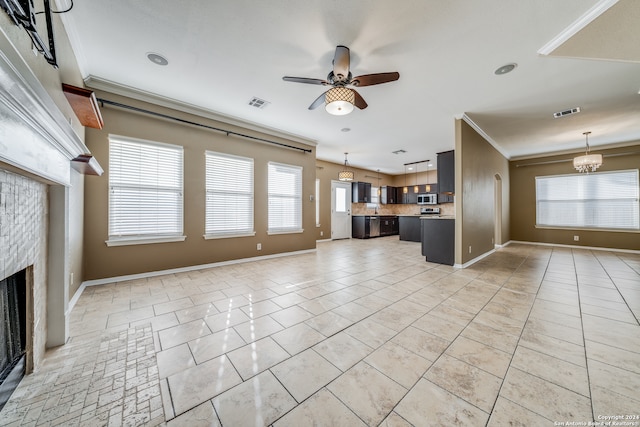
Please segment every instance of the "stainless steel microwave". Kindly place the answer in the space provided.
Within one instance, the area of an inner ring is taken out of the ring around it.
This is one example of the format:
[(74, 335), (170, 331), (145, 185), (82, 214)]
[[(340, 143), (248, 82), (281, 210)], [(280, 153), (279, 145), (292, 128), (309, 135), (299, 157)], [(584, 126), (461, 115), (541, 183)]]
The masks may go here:
[(426, 194), (418, 194), (417, 203), (419, 205), (432, 205), (437, 204), (437, 194), (430, 194), (424, 193)]

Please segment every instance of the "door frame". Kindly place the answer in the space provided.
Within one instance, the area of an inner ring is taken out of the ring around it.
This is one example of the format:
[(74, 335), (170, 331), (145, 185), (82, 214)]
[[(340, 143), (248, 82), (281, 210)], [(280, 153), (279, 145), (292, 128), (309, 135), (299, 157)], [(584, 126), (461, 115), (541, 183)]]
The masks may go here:
[(335, 208), (336, 200), (336, 191), (335, 191), (337, 187), (343, 187), (347, 190), (346, 192), (348, 200), (347, 205), (347, 230), (348, 228), (347, 236), (336, 238), (338, 239), (351, 238), (352, 231), (351, 210), (352, 195), (350, 182), (346, 182), (334, 180), (331, 180), (331, 240), (336, 239), (334, 236), (337, 230), (336, 223), (337, 223), (336, 218)]

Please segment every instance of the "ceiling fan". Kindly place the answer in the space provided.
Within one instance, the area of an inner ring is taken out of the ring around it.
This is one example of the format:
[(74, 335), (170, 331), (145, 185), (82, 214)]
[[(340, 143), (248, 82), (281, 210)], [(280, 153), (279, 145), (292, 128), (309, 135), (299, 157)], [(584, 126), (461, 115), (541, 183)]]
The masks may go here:
[(350, 68), (350, 50), (347, 46), (338, 45), (336, 48), (333, 61), (333, 70), (329, 72), (326, 80), (310, 78), (283, 76), (284, 81), (330, 86), (333, 87), (320, 95), (309, 107), (310, 110), (314, 109), (324, 103), (327, 111), (331, 114), (338, 115), (342, 115), (350, 113), (353, 109), (354, 105), (360, 109), (365, 109), (368, 105), (365, 100), (353, 89), (346, 86), (360, 87), (380, 84), (398, 80), (400, 76), (398, 72), (377, 73), (364, 75), (353, 77)]

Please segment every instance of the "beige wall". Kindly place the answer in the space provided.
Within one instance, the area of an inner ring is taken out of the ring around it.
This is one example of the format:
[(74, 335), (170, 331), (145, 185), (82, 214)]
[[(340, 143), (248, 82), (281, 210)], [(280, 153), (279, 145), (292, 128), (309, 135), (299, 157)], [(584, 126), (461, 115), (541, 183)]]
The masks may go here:
[[(583, 152), (577, 152), (572, 154), (535, 158), (510, 162), (511, 192), (511, 240), (522, 241), (561, 244), (581, 246), (626, 249), (640, 250), (640, 234), (631, 232), (620, 232), (585, 230), (569, 230), (536, 228), (535, 181), (536, 176), (571, 174), (575, 173), (571, 161), (576, 156)], [(607, 171), (630, 169), (637, 169), (640, 165), (640, 145), (631, 146), (605, 150), (593, 150), (594, 153), (600, 153), (604, 155), (603, 164), (596, 173)], [(573, 235), (579, 235), (579, 241), (574, 241)]]
[[(456, 260), (456, 264), (464, 264), (494, 249), (495, 244), (501, 244), (509, 240), (510, 220), (509, 207), (510, 181), (508, 160), (502, 155), (470, 126), (462, 120), (456, 120)], [(501, 178), (502, 199), (501, 220), (501, 242), (494, 242), (496, 222), (496, 198), (495, 194), (496, 176)]]
[[(296, 251), (314, 249), (316, 240), (315, 205), (309, 198), (315, 193), (315, 148), (279, 138), (170, 110), (108, 93), (96, 92), (99, 97), (213, 126), (309, 149), (310, 153), (280, 147), (176, 122), (111, 107), (102, 108), (105, 125), (102, 130), (87, 129), (86, 144), (105, 170), (103, 177), (90, 177), (85, 180), (84, 263), (85, 280), (94, 280), (219, 262)], [(108, 237), (108, 200), (109, 190), (108, 137), (109, 133), (184, 146), (184, 233), (188, 238), (183, 242), (107, 247), (105, 243)], [(255, 182), (254, 218), (255, 236), (249, 237), (205, 240), (203, 236), (205, 211), (205, 149), (253, 158)], [(303, 233), (267, 236), (267, 167), (269, 161), (303, 166)], [(261, 243), (263, 250), (257, 251), (257, 243)]]

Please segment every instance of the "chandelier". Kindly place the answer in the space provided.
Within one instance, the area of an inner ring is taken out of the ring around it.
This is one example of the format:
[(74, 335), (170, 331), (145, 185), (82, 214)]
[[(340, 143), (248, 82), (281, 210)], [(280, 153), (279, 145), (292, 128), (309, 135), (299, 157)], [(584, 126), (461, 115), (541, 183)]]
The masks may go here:
[(353, 90), (341, 86), (337, 86), (327, 91), (325, 95), (325, 108), (327, 112), (333, 115), (345, 115), (350, 113), (354, 110), (355, 96)]
[(595, 172), (603, 163), (603, 159), (601, 154), (590, 154), (590, 148), (588, 140), (588, 135), (592, 132), (588, 131), (583, 133), (586, 139), (586, 150), (585, 155), (575, 157), (573, 160), (573, 166), (578, 172), (583, 173)]
[(346, 151), (344, 154), (345, 154), (344, 170), (340, 171), (338, 175), (339, 182), (340, 181), (353, 181), (354, 177), (354, 173), (351, 169), (350, 171), (347, 158), (348, 153)]

